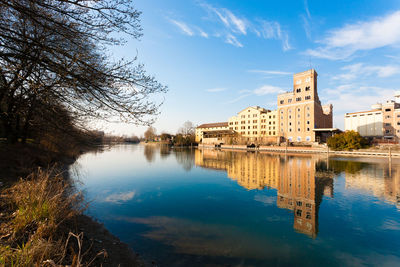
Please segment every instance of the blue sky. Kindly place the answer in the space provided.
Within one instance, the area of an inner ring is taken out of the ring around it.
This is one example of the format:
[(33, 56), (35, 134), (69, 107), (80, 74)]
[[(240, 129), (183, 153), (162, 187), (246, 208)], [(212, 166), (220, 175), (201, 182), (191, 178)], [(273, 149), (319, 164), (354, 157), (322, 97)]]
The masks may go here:
[[(262, 1), (248, 0), (244, 1), (152, 0), (135, 0), (137, 9), (143, 12), (141, 17), (144, 35), (140, 41), (129, 39), (126, 46), (112, 49), (115, 56), (131, 58), (137, 55), (140, 62), (145, 64), (148, 73), (156, 76), (158, 80), (169, 87), (169, 92), (162, 96), (165, 100), (155, 126), (158, 133), (165, 132), (175, 133), (187, 119), (195, 124), (224, 121), (246, 107), (256, 105), (270, 109), (276, 109), (276, 97), (278, 93), (292, 89), (292, 74), (313, 68), (318, 72), (318, 91), (322, 104), (333, 103), (334, 113), (334, 127), (344, 128), (344, 113), (368, 109), (372, 104), (393, 98), (394, 92), (400, 89), (400, 1), (395, 0), (375, 1), (320, 1), (314, 0), (282, 1)], [(121, 134), (142, 134), (146, 128), (132, 125), (114, 124), (107, 126), (106, 131)]]

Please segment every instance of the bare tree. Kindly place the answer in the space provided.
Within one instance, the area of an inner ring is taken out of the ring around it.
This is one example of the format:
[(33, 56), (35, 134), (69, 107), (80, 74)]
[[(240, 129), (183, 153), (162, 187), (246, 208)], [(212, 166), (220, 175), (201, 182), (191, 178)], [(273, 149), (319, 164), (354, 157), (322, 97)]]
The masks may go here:
[[(115, 37), (115, 33), (135, 39), (141, 37), (140, 12), (135, 9), (131, 0), (12, 0), (0, 0), (0, 121), (5, 135), (10, 142), (20, 138), (25, 139), (33, 127), (36, 115), (36, 124), (40, 122), (38, 114), (40, 110), (47, 109), (45, 113), (53, 117), (57, 115), (56, 110), (67, 110), (74, 121), (91, 119), (118, 120), (137, 124), (150, 125), (158, 113), (159, 103), (153, 102), (151, 98), (153, 94), (165, 92), (167, 88), (161, 84), (153, 77), (146, 74), (143, 65), (137, 63), (135, 57), (131, 60), (112, 60), (108, 55), (108, 47), (123, 45), (127, 39)], [(41, 121), (47, 121), (48, 116)]]
[(145, 131), (144, 136), (147, 141), (153, 141), (156, 136), (156, 129), (154, 127), (150, 126), (149, 126), (147, 130)]
[(190, 121), (186, 121), (183, 125), (179, 130), (178, 132), (184, 135), (184, 136), (193, 135), (195, 132), (195, 128), (192, 122)]

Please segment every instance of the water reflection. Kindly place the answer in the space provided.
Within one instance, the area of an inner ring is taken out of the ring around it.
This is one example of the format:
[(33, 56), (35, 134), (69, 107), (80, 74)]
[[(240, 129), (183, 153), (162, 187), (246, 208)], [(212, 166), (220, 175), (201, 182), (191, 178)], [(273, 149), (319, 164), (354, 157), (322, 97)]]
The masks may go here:
[(390, 169), (387, 159), (328, 158), (323, 155), (292, 155), (209, 150), (172, 149), (166, 146), (142, 145), (116, 147), (99, 155), (85, 154), (79, 161), (89, 175), (84, 179), (89, 199), (94, 199), (89, 209), (90, 213), (102, 222), (115, 234), (128, 243), (145, 258), (170, 266), (262, 266), (270, 265), (291, 266), (307, 266), (380, 265), (400, 262), (400, 230), (399, 196), (400, 192), (400, 165), (394, 160)]
[(318, 215), (320, 205), (324, 196), (332, 198), (334, 194), (333, 179), (337, 174), (344, 173), (346, 188), (354, 188), (368, 192), (377, 197), (385, 199), (399, 207), (400, 197), (400, 173), (398, 169), (388, 171), (385, 164), (381, 165), (362, 162), (336, 159), (326, 160), (326, 157), (317, 155), (303, 155), (299, 154), (293, 155), (269, 154), (212, 150), (207, 149), (203, 150), (199, 149), (195, 153), (195, 164), (201, 167), (226, 171), (229, 178), (236, 181), (240, 185), (249, 190), (270, 188), (277, 190), (276, 206), (291, 211), (294, 218), (293, 227), (296, 231), (314, 238), (318, 235)]

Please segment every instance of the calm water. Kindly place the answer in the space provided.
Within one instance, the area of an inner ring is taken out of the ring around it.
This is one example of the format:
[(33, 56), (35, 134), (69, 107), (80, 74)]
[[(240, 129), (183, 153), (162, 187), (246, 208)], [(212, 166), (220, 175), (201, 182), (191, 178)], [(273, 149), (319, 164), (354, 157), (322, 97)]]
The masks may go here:
[(189, 150), (177, 151), (162, 147), (136, 145), (114, 146), (100, 153), (83, 155), (74, 166), (78, 172), (88, 199), (93, 200), (87, 213), (103, 223), (114, 234), (127, 243), (146, 260), (154, 261), (161, 266), (261, 266), (269, 265), (288, 266), (350, 266), (359, 265), (400, 266), (400, 165), (395, 160), (390, 167), (387, 159), (330, 158), (328, 162), (325, 155), (289, 155), (219, 151), (213, 150)]

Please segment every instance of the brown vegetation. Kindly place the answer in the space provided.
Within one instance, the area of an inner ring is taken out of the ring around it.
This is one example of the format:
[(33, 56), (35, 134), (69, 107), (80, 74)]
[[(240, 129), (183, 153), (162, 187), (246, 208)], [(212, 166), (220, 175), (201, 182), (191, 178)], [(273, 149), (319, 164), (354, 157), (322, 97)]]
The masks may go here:
[[(125, 266), (138, 265), (138, 262), (126, 245), (121, 244), (117, 238), (113, 237), (99, 225), (91, 221), (88, 217), (81, 215), (85, 205), (82, 194), (74, 189), (54, 167), (46, 171), (39, 169), (13, 186), (2, 191), (0, 197), (1, 212), (0, 217), (0, 265), (5, 266), (58, 266), (62, 265), (81, 266), (95, 266), (105, 263), (121, 264)], [(109, 244), (102, 246), (94, 244), (98, 238), (108, 240)], [(115, 247), (108, 253), (104, 250), (104, 246)], [(88, 228), (94, 228), (98, 231), (92, 230)], [(107, 258), (111, 254), (111, 260)]]

